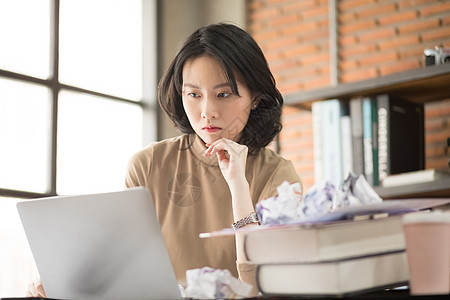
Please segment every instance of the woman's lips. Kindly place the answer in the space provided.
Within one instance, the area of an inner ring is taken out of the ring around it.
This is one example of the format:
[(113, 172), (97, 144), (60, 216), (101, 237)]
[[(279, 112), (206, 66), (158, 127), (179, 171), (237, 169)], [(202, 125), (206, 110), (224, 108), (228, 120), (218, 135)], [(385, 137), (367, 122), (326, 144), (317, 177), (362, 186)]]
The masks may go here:
[(211, 126), (207, 126), (205, 127), (204, 127), (201, 129), (209, 133), (217, 132), (218, 131), (222, 129), (219, 127)]

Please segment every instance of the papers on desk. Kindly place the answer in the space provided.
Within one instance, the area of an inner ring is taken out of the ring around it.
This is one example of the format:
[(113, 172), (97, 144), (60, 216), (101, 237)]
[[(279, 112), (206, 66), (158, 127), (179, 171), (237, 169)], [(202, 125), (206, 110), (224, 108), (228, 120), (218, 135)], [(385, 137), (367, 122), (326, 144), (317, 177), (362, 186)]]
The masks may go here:
[(448, 204), (450, 203), (450, 198), (415, 198), (411, 199), (407, 199), (387, 200), (380, 203), (358, 206), (352, 206), (343, 208), (317, 216), (306, 218), (299, 222), (293, 224), (279, 225), (265, 225), (261, 226), (245, 227), (235, 230), (228, 228), (216, 231), (205, 233), (200, 233), (200, 238), (207, 238), (220, 236), (233, 235), (239, 232), (249, 232), (262, 230), (266, 230), (271, 228), (286, 227), (300, 225), (306, 225), (319, 224), (331, 222), (336, 222), (346, 220), (352, 220), (360, 218), (370, 218), (374, 216), (386, 214), (389, 215), (393, 215), (422, 210), (436, 207)]

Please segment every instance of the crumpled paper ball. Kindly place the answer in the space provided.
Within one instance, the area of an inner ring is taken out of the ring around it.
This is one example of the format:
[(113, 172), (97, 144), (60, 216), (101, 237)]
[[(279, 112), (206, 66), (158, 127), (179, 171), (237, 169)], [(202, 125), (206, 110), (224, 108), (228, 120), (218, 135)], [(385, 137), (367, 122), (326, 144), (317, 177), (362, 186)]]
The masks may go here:
[(302, 202), (299, 207), (299, 215), (300, 219), (307, 217), (311, 217), (321, 215), (331, 211), (332, 209), (333, 197), (336, 192), (336, 188), (330, 181), (326, 181), (319, 184), (312, 186), (305, 195)]
[(209, 267), (205, 267), (186, 271), (186, 282), (187, 286), (182, 297), (201, 299), (235, 299), (248, 297), (252, 290), (252, 285), (246, 283), (232, 276), (232, 275), (227, 269), (215, 269)]
[(302, 191), (300, 183), (289, 184), (286, 180), (277, 188), (278, 196), (262, 200), (256, 204), (255, 208), (261, 224), (284, 224), (294, 222), (299, 219), (298, 211), (298, 207), (301, 202), (302, 196)]
[(349, 175), (346, 180), (344, 180), (339, 189), (337, 189), (333, 197), (333, 201), (332, 208), (333, 211), (344, 207), (365, 205), (379, 203), (383, 201), (367, 181), (363, 175), (357, 175), (353, 173), (349, 173)]
[(301, 189), (299, 183), (290, 184), (284, 181), (278, 188), (278, 196), (263, 200), (256, 204), (256, 211), (262, 225), (291, 224), (300, 222), (306, 218), (317, 217), (344, 207), (365, 205), (370, 204), (379, 203), (383, 201), (368, 183), (363, 175), (357, 175), (351, 172), (338, 189), (333, 183), (326, 181), (322, 182), (311, 187), (302, 199)]

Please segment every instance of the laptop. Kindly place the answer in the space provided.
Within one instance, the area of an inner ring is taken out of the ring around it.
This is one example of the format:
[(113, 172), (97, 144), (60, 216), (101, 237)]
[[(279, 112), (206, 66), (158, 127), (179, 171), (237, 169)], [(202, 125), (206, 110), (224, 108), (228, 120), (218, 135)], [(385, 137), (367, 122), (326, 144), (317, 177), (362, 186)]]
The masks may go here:
[(17, 203), (17, 208), (46, 293), (48, 298), (69, 299), (180, 299), (180, 292), (158, 221), (151, 195), (146, 188), (133, 188), (122, 191), (98, 194), (71, 196), (59, 196), (21, 201)]

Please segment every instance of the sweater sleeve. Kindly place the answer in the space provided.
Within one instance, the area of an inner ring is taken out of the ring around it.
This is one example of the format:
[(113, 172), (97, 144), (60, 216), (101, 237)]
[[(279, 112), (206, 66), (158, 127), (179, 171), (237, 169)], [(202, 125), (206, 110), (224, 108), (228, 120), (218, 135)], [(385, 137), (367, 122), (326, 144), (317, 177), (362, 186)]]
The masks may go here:
[(237, 262), (237, 269), (239, 276), (240, 280), (253, 286), (251, 294), (248, 296), (253, 297), (255, 297), (258, 293), (259, 292), (257, 284), (256, 275), (256, 270), (257, 266), (256, 264), (242, 263)]
[(277, 188), (285, 181), (292, 183), (299, 182), (302, 188), (302, 184), (298, 174), (293, 166), (291, 161), (286, 160), (278, 166), (274, 172), (273, 172), (271, 177), (268, 181), (259, 197), (258, 202), (260, 201), (277, 195)]
[(148, 185), (148, 181), (150, 172), (151, 162), (153, 155), (153, 149), (152, 147), (146, 148), (138, 152), (131, 157), (128, 163), (125, 178), (125, 186), (127, 188), (140, 186), (149, 188)]

